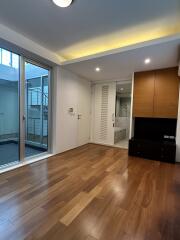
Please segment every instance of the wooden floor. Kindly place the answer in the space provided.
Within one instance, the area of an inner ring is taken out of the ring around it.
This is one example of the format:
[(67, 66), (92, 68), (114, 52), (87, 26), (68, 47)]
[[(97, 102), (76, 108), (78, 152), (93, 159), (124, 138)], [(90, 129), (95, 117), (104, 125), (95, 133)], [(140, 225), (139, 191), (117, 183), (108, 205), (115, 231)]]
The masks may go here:
[(11, 240), (31, 239), (84, 240), (150, 240), (176, 240), (180, 240), (180, 165), (176, 165), (130, 157), (128, 157), (126, 150), (90, 144), (79, 148), (31, 165), (16, 170), (2, 175), (0, 175), (0, 239)]

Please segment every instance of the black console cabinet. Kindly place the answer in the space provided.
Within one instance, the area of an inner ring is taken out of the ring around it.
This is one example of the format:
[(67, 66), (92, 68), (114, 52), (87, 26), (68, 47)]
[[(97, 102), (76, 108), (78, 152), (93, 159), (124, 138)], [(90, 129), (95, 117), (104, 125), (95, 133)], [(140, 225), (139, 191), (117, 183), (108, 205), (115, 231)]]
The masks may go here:
[(175, 140), (176, 134), (177, 119), (171, 119), (151, 118), (135, 118), (134, 121), (134, 138), (132, 138), (129, 142), (129, 155), (134, 156), (140, 157), (148, 159), (157, 160), (165, 162), (169, 162), (173, 163), (175, 162), (176, 152), (176, 144)]
[(131, 156), (135, 156), (149, 159), (162, 161), (165, 162), (169, 162), (173, 163), (175, 162), (176, 152), (176, 144), (174, 140), (174, 142), (168, 141), (156, 141), (140, 139), (131, 138), (133, 139), (129, 140), (129, 155)]

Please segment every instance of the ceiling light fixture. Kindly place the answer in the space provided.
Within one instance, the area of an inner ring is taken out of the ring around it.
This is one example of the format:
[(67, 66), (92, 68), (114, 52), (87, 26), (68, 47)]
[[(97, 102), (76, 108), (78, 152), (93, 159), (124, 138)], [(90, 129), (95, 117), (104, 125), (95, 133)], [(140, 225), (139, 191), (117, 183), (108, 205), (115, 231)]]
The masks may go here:
[(147, 64), (148, 64), (152, 61), (150, 60), (152, 59), (149, 58), (145, 59), (144, 63)]
[(125, 89), (123, 88), (119, 89), (122, 91)]
[(64, 8), (70, 6), (72, 2), (72, 0), (52, 0), (54, 3), (55, 4), (60, 7)]
[(95, 70), (96, 72), (100, 72), (101, 71), (100, 67), (96, 67)]

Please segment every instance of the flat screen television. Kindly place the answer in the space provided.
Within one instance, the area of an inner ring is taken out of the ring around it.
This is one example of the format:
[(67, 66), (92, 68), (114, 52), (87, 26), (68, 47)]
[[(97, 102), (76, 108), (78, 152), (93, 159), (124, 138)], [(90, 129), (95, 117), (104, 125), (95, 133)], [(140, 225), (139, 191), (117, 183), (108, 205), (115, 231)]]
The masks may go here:
[(172, 119), (154, 118), (135, 118), (134, 131), (134, 138), (137, 139), (152, 140), (159, 141), (163, 141), (167, 140), (171, 141), (175, 141), (176, 134), (177, 120), (178, 119)]

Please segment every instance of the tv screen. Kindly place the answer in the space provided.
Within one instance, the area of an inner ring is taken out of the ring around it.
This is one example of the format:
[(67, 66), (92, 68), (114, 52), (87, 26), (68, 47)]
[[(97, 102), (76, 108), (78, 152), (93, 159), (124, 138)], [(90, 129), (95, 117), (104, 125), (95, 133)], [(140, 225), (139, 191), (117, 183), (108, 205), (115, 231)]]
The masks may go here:
[(134, 138), (139, 139), (144, 139), (161, 141), (162, 140), (168, 139), (168, 135), (170, 137), (176, 137), (176, 132), (177, 120), (175, 119), (171, 119), (151, 118), (135, 118), (134, 133)]

